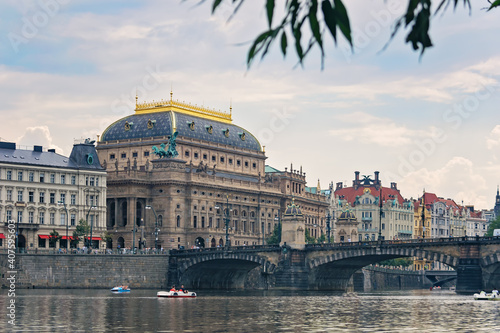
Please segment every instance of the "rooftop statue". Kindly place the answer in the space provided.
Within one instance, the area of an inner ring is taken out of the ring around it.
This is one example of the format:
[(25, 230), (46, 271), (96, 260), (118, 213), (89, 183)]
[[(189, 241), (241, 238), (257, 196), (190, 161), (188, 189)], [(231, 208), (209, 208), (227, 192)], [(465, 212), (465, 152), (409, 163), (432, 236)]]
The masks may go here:
[(174, 158), (179, 155), (176, 149), (176, 141), (175, 141), (178, 134), (177, 130), (173, 135), (169, 136), (169, 145), (166, 151), (165, 148), (166, 146), (163, 142), (160, 146), (160, 150), (158, 147), (154, 146), (152, 148), (153, 153), (160, 157), (161, 158)]
[(371, 180), (369, 174), (368, 176), (364, 175), (362, 176), (364, 177), (362, 181), (361, 181), (363, 185), (370, 185), (370, 183), (373, 183), (373, 180)]

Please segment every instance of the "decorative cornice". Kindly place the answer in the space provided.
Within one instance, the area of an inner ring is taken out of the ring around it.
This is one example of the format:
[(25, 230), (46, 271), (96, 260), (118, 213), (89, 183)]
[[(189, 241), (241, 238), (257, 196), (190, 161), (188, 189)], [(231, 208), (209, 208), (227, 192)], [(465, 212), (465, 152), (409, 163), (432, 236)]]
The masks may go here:
[(162, 100), (157, 101), (138, 103), (136, 103), (136, 109), (135, 107), (136, 114), (153, 113), (158, 112), (173, 111), (197, 116), (210, 119), (217, 120), (222, 122), (231, 123), (232, 121), (232, 112), (228, 113), (217, 110), (191, 104), (170, 99), (170, 100)]

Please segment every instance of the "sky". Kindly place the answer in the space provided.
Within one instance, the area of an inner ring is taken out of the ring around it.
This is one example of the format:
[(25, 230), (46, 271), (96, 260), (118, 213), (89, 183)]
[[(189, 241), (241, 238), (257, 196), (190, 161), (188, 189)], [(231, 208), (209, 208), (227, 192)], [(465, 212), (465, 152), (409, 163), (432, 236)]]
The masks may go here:
[[(355, 171), (368, 176), (379, 170), (384, 187), (395, 181), (404, 198), (417, 198), (425, 191), (480, 209), (492, 209), (500, 177), (500, 119), (497, 108), (500, 103), (500, 45), (498, 41), (500, 10), (486, 12), (487, 0), (472, 1), (472, 9), (450, 8), (431, 19), (431, 36), (434, 46), (421, 55), (404, 42), (405, 31), (400, 31), (388, 45), (394, 22), (404, 13), (406, 0), (345, 0), (353, 32), (354, 50), (342, 39), (336, 47), (329, 36), (325, 43), (326, 54), (323, 68), (318, 50), (311, 51), (301, 67), (292, 49), (283, 57), (277, 43), (263, 60), (257, 59), (249, 69), (245, 64), (251, 41), (267, 27), (264, 1), (246, 1), (238, 13), (230, 19), (234, 7), (226, 0), (212, 16), (210, 0), (202, 4), (197, 0), (7, 0), (0, 3), (0, 139), (23, 146), (44, 145), (68, 156), (75, 141), (100, 135), (109, 124), (134, 112), (136, 91), (140, 101), (168, 99), (172, 90), (174, 99), (223, 111), (233, 110), (233, 122), (254, 134), (265, 148), (268, 164), (278, 169), (303, 167), (309, 186), (316, 186), (319, 180), (323, 189), (340, 181), (351, 187)], [(277, 1), (277, 12), (282, 10), (284, 1)], [(305, 24), (304, 36), (310, 34)]]

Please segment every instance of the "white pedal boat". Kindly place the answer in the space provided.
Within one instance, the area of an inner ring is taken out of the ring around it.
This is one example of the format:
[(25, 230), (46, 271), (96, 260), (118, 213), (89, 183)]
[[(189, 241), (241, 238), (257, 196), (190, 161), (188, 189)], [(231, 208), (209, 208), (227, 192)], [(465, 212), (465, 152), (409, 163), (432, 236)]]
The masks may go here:
[(477, 293), (474, 294), (474, 299), (477, 300), (483, 300), (496, 301), (500, 301), (500, 296), (498, 292), (496, 290), (491, 293), (487, 293), (483, 291), (482, 290), (479, 294)]
[(196, 293), (194, 292), (188, 291), (190, 292), (174, 291), (158, 291), (157, 293), (157, 297), (163, 297), (182, 298), (192, 298), (197, 297)]

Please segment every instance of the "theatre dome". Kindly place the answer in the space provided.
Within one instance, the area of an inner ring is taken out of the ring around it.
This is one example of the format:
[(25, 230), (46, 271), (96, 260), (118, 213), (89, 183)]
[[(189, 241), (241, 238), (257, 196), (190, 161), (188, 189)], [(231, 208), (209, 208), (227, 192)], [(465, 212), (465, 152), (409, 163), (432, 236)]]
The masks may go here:
[(226, 113), (173, 100), (163, 100), (140, 104), (136, 103), (135, 113), (118, 120), (106, 128), (99, 141), (104, 142), (133, 139), (139, 139), (169, 136), (176, 131), (180, 137), (202, 140), (217, 144), (227, 145), (239, 148), (262, 152), (261, 146), (255, 136), (243, 128), (233, 124), (231, 112)]

